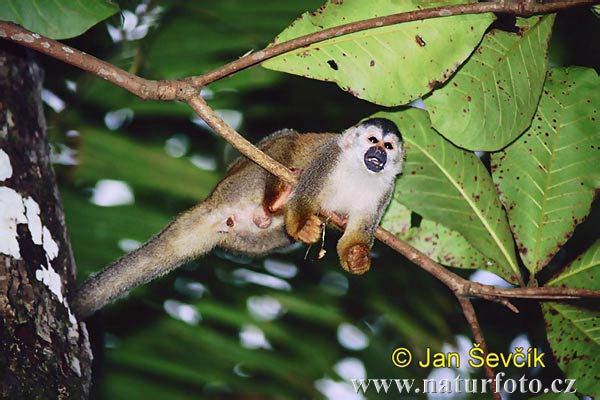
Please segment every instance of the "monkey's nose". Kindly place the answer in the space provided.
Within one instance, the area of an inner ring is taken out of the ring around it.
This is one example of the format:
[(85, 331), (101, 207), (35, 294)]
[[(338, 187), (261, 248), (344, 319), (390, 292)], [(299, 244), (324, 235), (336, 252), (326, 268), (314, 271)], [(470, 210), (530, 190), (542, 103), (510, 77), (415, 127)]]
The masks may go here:
[(387, 161), (387, 155), (386, 151), (378, 147), (375, 146), (368, 149), (364, 156), (364, 161), (365, 165), (370, 171), (375, 172), (380, 172), (384, 167)]

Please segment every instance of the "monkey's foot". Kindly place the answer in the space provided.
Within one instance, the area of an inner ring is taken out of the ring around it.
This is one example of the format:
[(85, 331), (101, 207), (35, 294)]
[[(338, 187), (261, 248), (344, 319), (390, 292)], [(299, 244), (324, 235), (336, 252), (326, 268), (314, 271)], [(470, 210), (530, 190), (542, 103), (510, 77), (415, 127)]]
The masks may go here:
[(322, 221), (319, 217), (315, 215), (311, 215), (308, 219), (304, 225), (298, 232), (296, 236), (297, 239), (305, 243), (310, 244), (315, 243), (320, 240), (323, 230)]
[(368, 271), (370, 267), (370, 249), (366, 245), (362, 244), (356, 244), (349, 248), (346, 254), (345, 263), (342, 263), (343, 267), (348, 270), (351, 274), (361, 275)]

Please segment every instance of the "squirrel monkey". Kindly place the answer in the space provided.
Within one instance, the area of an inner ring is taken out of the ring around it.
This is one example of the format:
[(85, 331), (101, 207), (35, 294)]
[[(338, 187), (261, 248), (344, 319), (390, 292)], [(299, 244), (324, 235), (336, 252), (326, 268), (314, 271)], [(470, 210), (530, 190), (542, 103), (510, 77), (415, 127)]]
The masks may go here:
[(90, 277), (75, 293), (70, 302), (79, 317), (86, 317), (109, 302), (120, 297), (131, 289), (169, 272), (185, 262), (208, 252), (216, 246), (235, 253), (252, 256), (259, 256), (289, 245), (298, 240), (307, 243), (316, 243), (321, 237), (324, 222), (317, 215), (321, 209), (338, 213), (347, 218), (347, 227), (337, 246), (342, 267), (351, 273), (362, 274), (370, 268), (370, 251), (378, 224), (392, 196), (396, 176), (401, 172), (404, 154), (402, 136), (394, 123), (384, 118), (372, 118), (348, 129), (341, 134), (323, 133), (300, 134), (292, 130), (282, 130), (267, 137), (257, 144), (259, 148), (298, 175), (298, 184), (294, 189), (243, 156), (233, 163), (224, 177), (205, 200), (179, 216), (140, 248), (122, 257), (95, 276)]

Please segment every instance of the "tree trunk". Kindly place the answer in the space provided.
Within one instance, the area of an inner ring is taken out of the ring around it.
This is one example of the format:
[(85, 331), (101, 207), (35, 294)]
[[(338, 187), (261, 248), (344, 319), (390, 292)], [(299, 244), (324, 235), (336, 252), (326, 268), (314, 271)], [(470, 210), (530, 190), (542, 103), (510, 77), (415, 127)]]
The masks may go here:
[(21, 49), (0, 42), (0, 397), (12, 399), (56, 399), (71, 398), (80, 399), (88, 397), (91, 379), (91, 353), (85, 324), (74, 317), (66, 300), (67, 290), (74, 286), (75, 265), (64, 222), (64, 216), (54, 174), (51, 167), (41, 97), (43, 72), (31, 57)]

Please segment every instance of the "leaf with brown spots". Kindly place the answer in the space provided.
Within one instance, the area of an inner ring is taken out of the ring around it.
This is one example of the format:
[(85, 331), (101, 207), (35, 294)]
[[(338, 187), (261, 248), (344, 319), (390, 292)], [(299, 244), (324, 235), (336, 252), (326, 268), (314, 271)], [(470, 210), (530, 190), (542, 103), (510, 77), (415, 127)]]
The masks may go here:
[[(417, 99), (432, 90), (430, 82), (444, 82), (451, 76), (471, 53), (494, 18), (492, 13), (476, 15), (458, 15), (381, 27), (337, 37), (286, 53), (263, 63), (263, 67), (319, 80), (336, 82), (341, 88), (360, 98), (382, 105), (391, 106), (405, 104)], [(329, 1), (315, 13), (305, 13), (275, 38), (275, 44), (324, 29), (370, 18), (437, 6), (462, 3), (456, 0), (437, 2), (422, 0), (406, 0), (395, 2), (384, 0), (347, 0), (342, 3)]]
[(498, 30), (493, 30), (486, 34), (477, 50), (449, 82), (425, 100), (434, 128), (459, 147), (477, 151), (494, 151), (502, 148), (511, 142), (529, 126), (537, 105), (546, 72), (548, 42), (550, 38), (554, 15), (519, 20), (518, 24), (526, 29), (522, 35)]
[(381, 222), (381, 226), (399, 238), (405, 241), (437, 262), (450, 267), (472, 269), (476, 268), (487, 269), (497, 274), (503, 273), (488, 265), (489, 260), (475, 248), (460, 233), (431, 220), (423, 219), (418, 227), (411, 227), (411, 211), (400, 203), (399, 199), (393, 198)]
[(591, 396), (597, 398), (600, 394), (600, 371), (597, 366), (600, 358), (600, 312), (553, 302), (542, 303), (548, 341), (552, 349), (554, 358), (566, 377), (577, 380), (575, 387), (579, 394)]
[(547, 283), (547, 286), (564, 286), (600, 290), (600, 240), (597, 240), (592, 246)]
[(525, 133), (503, 151), (492, 155), (493, 178), (498, 186), (500, 197), (507, 210), (510, 224), (524, 263), (532, 273), (536, 273), (546, 266), (573, 233), (577, 225), (587, 217), (596, 191), (600, 186), (600, 125), (597, 119), (600, 108), (600, 80), (594, 70), (585, 68), (552, 69), (548, 75), (533, 123)]
[(530, 399), (535, 400), (578, 400), (578, 398), (575, 394), (567, 393), (553, 393), (549, 393), (540, 395), (540, 396), (533, 397)]

